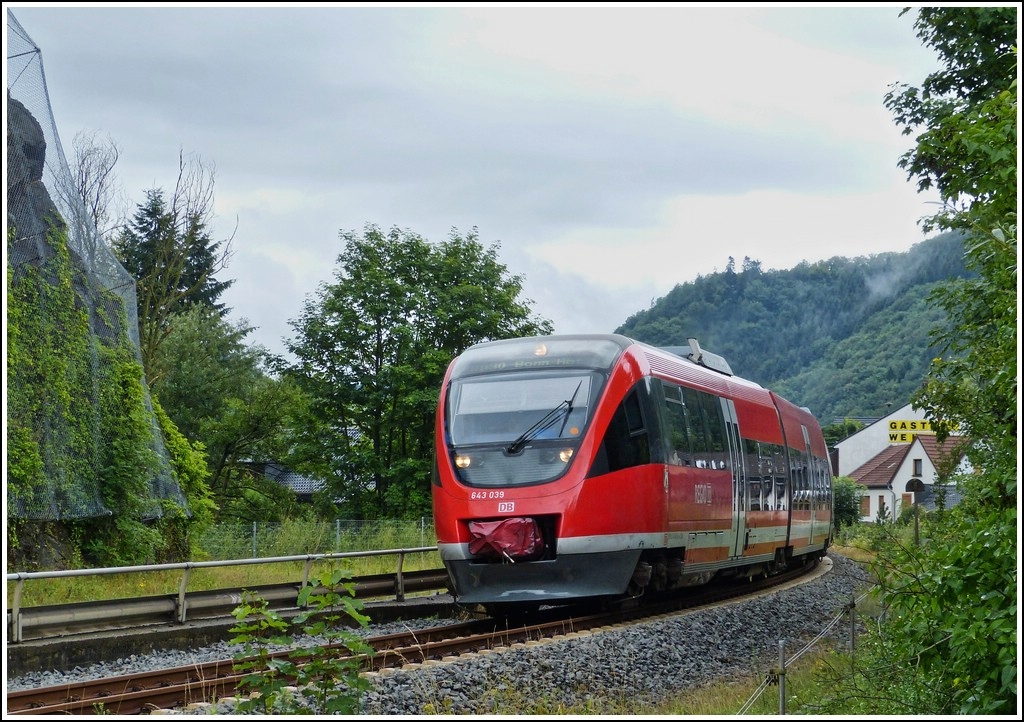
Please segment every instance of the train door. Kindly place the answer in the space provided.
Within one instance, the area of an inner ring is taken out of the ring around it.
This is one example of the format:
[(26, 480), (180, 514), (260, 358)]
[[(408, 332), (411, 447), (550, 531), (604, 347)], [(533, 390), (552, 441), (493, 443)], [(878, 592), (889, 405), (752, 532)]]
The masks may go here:
[(734, 521), (735, 536), (731, 553), (734, 557), (742, 555), (745, 547), (746, 533), (746, 478), (739, 427), (736, 413), (735, 404), (731, 399), (722, 399), (724, 416), (726, 424), (726, 434), (728, 447), (729, 463), (732, 473), (733, 495), (733, 506), (732, 513)]

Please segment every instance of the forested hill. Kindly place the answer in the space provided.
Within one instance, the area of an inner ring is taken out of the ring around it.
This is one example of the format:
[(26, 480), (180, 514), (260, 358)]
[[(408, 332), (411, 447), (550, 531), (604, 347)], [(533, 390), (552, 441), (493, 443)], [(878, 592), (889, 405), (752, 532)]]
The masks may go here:
[(814, 264), (805, 262), (789, 270), (762, 271), (757, 260), (744, 259), (738, 272), (732, 258), (725, 272), (708, 275), (678, 286), (650, 306), (628, 318), (615, 332), (658, 346), (683, 345), (693, 336), (704, 349), (725, 357), (736, 374), (775, 390), (798, 405), (809, 407), (824, 425), (846, 417), (877, 417), (908, 402), (923, 380), (936, 350), (929, 332), (944, 321), (944, 313), (928, 300), (931, 291), (945, 280), (967, 277), (961, 236), (947, 233), (914, 245), (909, 251), (854, 258), (836, 257)]

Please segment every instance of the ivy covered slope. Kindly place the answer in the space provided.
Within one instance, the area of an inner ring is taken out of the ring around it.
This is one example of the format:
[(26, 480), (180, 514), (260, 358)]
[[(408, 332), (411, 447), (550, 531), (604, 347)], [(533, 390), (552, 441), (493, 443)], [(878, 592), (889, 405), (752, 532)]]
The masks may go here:
[(41, 182), (45, 144), (33, 118), (9, 98), (9, 155), (8, 159), (7, 288), (7, 569), (136, 563), (167, 558), (181, 542), (188, 506), (180, 490), (177, 470), (189, 467), (188, 454), (173, 461), (163, 454), (163, 440), (147, 399), (142, 369), (131, 337), (123, 299), (91, 278), (85, 260), (68, 244), (68, 228)]
[(695, 281), (679, 285), (650, 307), (631, 316), (615, 331), (658, 346), (685, 345), (687, 337), (695, 337), (705, 349), (724, 356), (736, 374), (762, 384), (809, 408), (826, 424), (837, 418), (879, 416), (888, 404), (905, 404), (922, 383), (932, 357), (930, 330), (943, 322), (944, 312), (928, 299), (930, 292), (944, 281), (968, 277), (960, 234), (948, 233), (918, 243), (909, 250), (850, 259), (838, 257), (815, 263), (802, 263), (793, 269), (762, 271), (760, 262), (745, 258), (738, 272), (730, 258), (726, 271), (698, 277)]

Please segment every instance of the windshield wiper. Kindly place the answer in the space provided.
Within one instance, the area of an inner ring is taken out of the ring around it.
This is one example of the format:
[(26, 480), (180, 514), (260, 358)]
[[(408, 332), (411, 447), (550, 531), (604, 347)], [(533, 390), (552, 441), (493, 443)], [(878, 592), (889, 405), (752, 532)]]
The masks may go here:
[(581, 379), (571, 398), (561, 402), (522, 434), (506, 448), (507, 454), (516, 454), (530, 441), (543, 431), (550, 427), (557, 419), (560, 412), (564, 411), (565, 415), (559, 436), (564, 428), (573, 407), (573, 403), (582, 384)]

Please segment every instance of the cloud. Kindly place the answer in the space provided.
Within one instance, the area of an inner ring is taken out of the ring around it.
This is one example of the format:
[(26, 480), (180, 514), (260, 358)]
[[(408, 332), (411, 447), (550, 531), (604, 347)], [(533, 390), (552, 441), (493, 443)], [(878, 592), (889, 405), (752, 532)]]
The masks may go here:
[(122, 149), (118, 169), (123, 187), (138, 201), (146, 188), (173, 186), (179, 152), (194, 153), (217, 168), (215, 239), (234, 237), (227, 305), (259, 328), (251, 339), (279, 351), (306, 297), (332, 277), (340, 251), (339, 231), (360, 230), (367, 224), (408, 229), (434, 241), (476, 227), (484, 244), (498, 243), (510, 273), (524, 276), (524, 292), (560, 332), (610, 331), (676, 285), (748, 256), (773, 269), (807, 260), (907, 249), (922, 238), (915, 221), (932, 211), (895, 165), (912, 141), (899, 133), (881, 101), (893, 81), (919, 83), (935, 66), (897, 6), (836, 7), (636, 6), (512, 7), (351, 6), (113, 7), (13, 5), (18, 21), (41, 48), (58, 129), (65, 142), (81, 129), (102, 129)]

